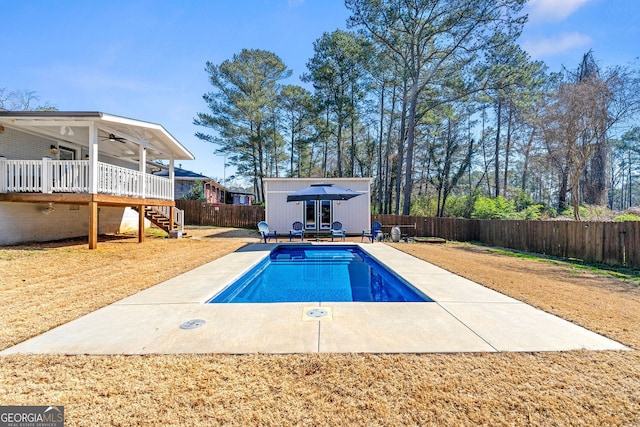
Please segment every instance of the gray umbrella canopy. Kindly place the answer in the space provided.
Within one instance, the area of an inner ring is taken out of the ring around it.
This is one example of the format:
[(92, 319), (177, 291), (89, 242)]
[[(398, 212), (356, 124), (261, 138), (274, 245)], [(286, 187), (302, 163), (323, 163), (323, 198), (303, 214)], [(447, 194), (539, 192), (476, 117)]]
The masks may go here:
[(360, 195), (363, 193), (335, 186), (329, 183), (315, 183), (306, 188), (292, 193), (287, 196), (287, 202), (314, 200), (347, 200)]

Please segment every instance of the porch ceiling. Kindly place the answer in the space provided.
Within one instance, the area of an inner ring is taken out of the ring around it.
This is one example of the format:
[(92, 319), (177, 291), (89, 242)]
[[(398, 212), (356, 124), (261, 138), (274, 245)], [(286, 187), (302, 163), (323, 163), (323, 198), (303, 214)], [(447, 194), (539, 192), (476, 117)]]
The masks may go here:
[[(63, 146), (67, 143), (75, 144), (85, 147), (89, 147), (89, 125), (93, 122), (98, 132), (98, 142), (99, 152), (112, 157), (133, 160), (138, 160), (140, 147), (146, 147), (146, 160), (193, 160), (194, 156), (183, 146), (161, 125), (98, 112), (61, 112), (57, 111), (29, 112), (0, 111), (0, 122), (3, 126), (17, 129), (25, 132), (42, 136), (56, 141)], [(117, 137), (110, 140), (110, 135)]]

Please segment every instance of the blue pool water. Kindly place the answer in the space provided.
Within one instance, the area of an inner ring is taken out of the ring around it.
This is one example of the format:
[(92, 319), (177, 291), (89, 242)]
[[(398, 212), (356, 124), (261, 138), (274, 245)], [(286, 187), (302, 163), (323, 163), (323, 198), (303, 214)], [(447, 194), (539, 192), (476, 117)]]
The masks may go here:
[(389, 302), (431, 302), (432, 300), (372, 258), (357, 246), (305, 245), (278, 246), (266, 259), (265, 259), (212, 299), (208, 303), (257, 303), (280, 302), (331, 302), (354, 301)]

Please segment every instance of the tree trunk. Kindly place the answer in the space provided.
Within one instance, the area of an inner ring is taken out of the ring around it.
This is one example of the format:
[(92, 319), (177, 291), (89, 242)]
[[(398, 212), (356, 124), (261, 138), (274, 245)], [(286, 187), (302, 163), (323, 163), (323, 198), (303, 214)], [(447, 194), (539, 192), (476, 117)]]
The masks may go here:
[(396, 197), (394, 214), (399, 215), (400, 213), (400, 202), (402, 179), (402, 172), (404, 160), (404, 146), (407, 122), (406, 113), (407, 115), (407, 81), (405, 77), (403, 91), (403, 100), (401, 122), (400, 132), (398, 144), (398, 153), (396, 165)]
[(336, 140), (337, 150), (337, 169), (338, 177), (343, 177), (342, 162), (342, 134), (343, 124), (340, 118), (337, 124), (337, 136)]
[(403, 196), (403, 215), (409, 215), (411, 206), (411, 197), (413, 186), (413, 155), (415, 139), (416, 118), (416, 114), (418, 99), (418, 82), (416, 78), (412, 83), (411, 96), (409, 107), (407, 138), (407, 151), (406, 156), (405, 179), (404, 195)]
[(277, 136), (276, 117), (274, 112), (273, 121), (273, 146), (274, 144), (273, 151), (273, 160), (275, 167), (275, 177), (279, 177), (279, 170), (277, 144)]
[(511, 144), (512, 122), (513, 110), (513, 106), (510, 106), (509, 111), (507, 127), (507, 137), (505, 145), (505, 160), (503, 182), (503, 193), (505, 197), (507, 196), (508, 182), (509, 159)]
[(259, 123), (256, 127), (256, 138), (258, 153), (258, 168), (259, 166), (258, 175), (259, 197), (261, 202), (265, 201), (264, 186), (263, 187), (264, 169), (264, 149), (262, 141), (261, 126)]
[(528, 177), (529, 160), (532, 147), (535, 133), (535, 129), (532, 130), (527, 143), (524, 149), (524, 158), (523, 165), (522, 180), (521, 189), (525, 192), (526, 188)]
[(501, 115), (502, 105), (500, 100), (498, 100), (497, 109), (497, 116), (496, 123), (497, 127), (495, 141), (494, 167), (494, 177), (495, 197), (498, 197), (500, 195), (499, 174), (499, 163), (500, 143), (501, 121)]
[(568, 178), (568, 166), (565, 165), (560, 168), (561, 177), (560, 175), (560, 186), (558, 196), (558, 210), (561, 214), (567, 207)]
[(392, 141), (392, 132), (395, 119), (396, 93), (396, 85), (393, 85), (391, 107), (389, 122), (387, 133), (384, 162), (385, 160), (385, 168), (384, 175), (385, 179), (384, 190), (384, 197), (385, 205), (383, 213), (388, 214), (391, 212), (392, 181), (390, 179), (390, 156)]
[(290, 177), (294, 177), (294, 159), (295, 137), (295, 118), (293, 114), (292, 113), (291, 128), (291, 139), (290, 144), (291, 142), (290, 164)]
[(608, 196), (608, 165), (609, 151), (607, 143), (602, 141), (597, 143), (596, 152), (592, 155), (588, 170), (584, 177), (584, 193), (585, 195), (584, 202), (591, 205), (604, 206), (607, 204)]
[(379, 132), (379, 140), (377, 150), (378, 159), (377, 170), (377, 187), (378, 209), (378, 213), (382, 213), (383, 207), (383, 183), (382, 164), (383, 160), (382, 155), (383, 135), (384, 119), (384, 106), (385, 84), (384, 80), (382, 83), (380, 99), (380, 109)]
[(355, 104), (353, 83), (352, 82), (351, 93), (351, 110), (350, 114), (351, 118), (350, 124), (351, 130), (351, 136), (350, 169), (350, 175), (351, 177), (355, 176), (355, 161), (356, 155), (355, 132)]
[(573, 179), (572, 188), (572, 197), (573, 215), (575, 221), (581, 221), (579, 209), (580, 205), (580, 189), (579, 180)]
[(486, 121), (486, 108), (487, 107), (483, 106), (482, 111), (482, 132), (481, 136), (482, 142), (482, 149), (483, 153), (484, 169), (483, 177), (486, 181), (487, 189), (487, 193), (490, 197), (491, 193), (491, 187), (489, 169), (488, 153), (487, 153), (485, 125)]
[(634, 206), (632, 204), (632, 165), (631, 154), (631, 150), (628, 149), (628, 207)]
[[(324, 142), (323, 151), (323, 177), (327, 177), (328, 157), (328, 138), (323, 138)], [(330, 117), (330, 112), (327, 103), (326, 108), (326, 121), (325, 125), (327, 130), (329, 129)]]

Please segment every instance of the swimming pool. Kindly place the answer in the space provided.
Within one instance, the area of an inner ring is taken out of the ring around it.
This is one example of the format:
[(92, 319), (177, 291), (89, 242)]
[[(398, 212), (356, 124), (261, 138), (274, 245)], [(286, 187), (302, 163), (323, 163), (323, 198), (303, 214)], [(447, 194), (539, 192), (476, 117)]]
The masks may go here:
[(208, 303), (260, 303), (283, 302), (341, 302), (345, 301), (376, 302), (433, 302), (430, 298), (378, 262), (356, 245), (299, 245), (279, 245), (263, 260), (237, 280), (211, 299)]

